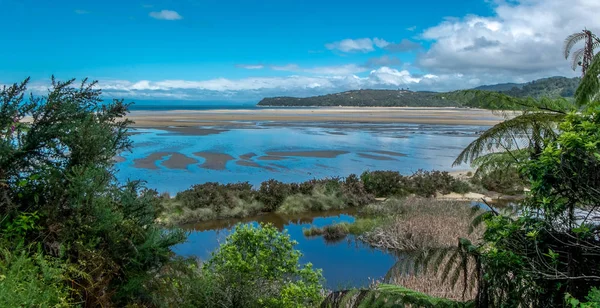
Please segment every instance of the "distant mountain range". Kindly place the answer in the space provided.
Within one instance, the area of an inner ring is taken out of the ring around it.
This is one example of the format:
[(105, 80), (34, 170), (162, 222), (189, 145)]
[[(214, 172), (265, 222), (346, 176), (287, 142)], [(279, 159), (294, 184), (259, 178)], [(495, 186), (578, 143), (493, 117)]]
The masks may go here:
[[(259, 102), (258, 106), (331, 106), (388, 107), (459, 107), (463, 106), (476, 107), (465, 103), (444, 98), (443, 93), (422, 91), (417, 92), (405, 90), (355, 90), (338, 93), (303, 98), (289, 97), (278, 97), (264, 98)], [(492, 85), (486, 85), (475, 88), (473, 90), (494, 91), (517, 97), (559, 97), (573, 97), (581, 78), (549, 77), (526, 83), (508, 83)]]

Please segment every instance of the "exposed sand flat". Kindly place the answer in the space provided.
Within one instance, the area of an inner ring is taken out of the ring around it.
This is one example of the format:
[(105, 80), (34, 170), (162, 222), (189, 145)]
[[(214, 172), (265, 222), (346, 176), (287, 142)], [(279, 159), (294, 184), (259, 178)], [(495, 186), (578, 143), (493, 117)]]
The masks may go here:
[(144, 158), (136, 159), (134, 161), (134, 167), (137, 168), (149, 169), (154, 170), (159, 169), (155, 162), (167, 156), (172, 154), (172, 152), (155, 152)]
[(263, 161), (276, 161), (285, 160), (286, 158), (287, 157), (275, 156), (261, 156), (256, 159)]
[(385, 155), (401, 157), (405, 157), (408, 155), (406, 154), (397, 152), (389, 151), (380, 150), (376, 150), (374, 151), (370, 151), (371, 153), (375, 153)]
[(256, 156), (257, 156), (257, 154), (250, 152), (252, 153), (247, 153), (239, 156), (239, 158), (244, 160), (248, 160)]
[(167, 131), (169, 132), (169, 133), (181, 135), (193, 135), (200, 136), (218, 134), (228, 131), (229, 130), (219, 129), (205, 128), (189, 126), (184, 126), (182, 127), (166, 127), (160, 128)]
[(205, 162), (199, 166), (202, 168), (216, 170), (225, 170), (227, 163), (235, 158), (230, 155), (225, 153), (209, 152), (197, 152), (193, 154), (195, 155), (204, 158)]
[(170, 157), (165, 161), (161, 164), (163, 165), (167, 168), (172, 169), (181, 169), (186, 170), (188, 165), (190, 165), (198, 162), (198, 160), (194, 159), (182, 154), (178, 153), (172, 153)]
[(319, 150), (317, 151), (291, 151), (287, 152), (281, 151), (272, 151), (266, 152), (267, 155), (272, 156), (280, 156), (287, 157), (285, 156), (298, 157), (302, 157), (325, 158), (334, 158), (340, 155), (350, 153), (347, 151), (323, 150)]
[(128, 118), (135, 122), (134, 127), (143, 127), (162, 128), (170, 126), (183, 127), (191, 127), (203, 125), (221, 126), (240, 125), (238, 126), (251, 125), (253, 123), (241, 123), (237, 121), (245, 121), (249, 122), (258, 121), (295, 122), (363, 122), (433, 124), (493, 125), (503, 121), (503, 117), (495, 115), (490, 110), (459, 108), (426, 108), (382, 107), (342, 108), (296, 109), (292, 108), (278, 109), (230, 110), (201, 110), (151, 111), (134, 111), (129, 113)]
[(124, 157), (120, 156), (114, 156), (113, 159), (114, 162), (117, 163), (123, 162), (127, 160)]
[(394, 160), (398, 160), (396, 159), (391, 157), (378, 155), (374, 155), (365, 153), (357, 153), (358, 156), (362, 158), (372, 159), (375, 160), (387, 161)]

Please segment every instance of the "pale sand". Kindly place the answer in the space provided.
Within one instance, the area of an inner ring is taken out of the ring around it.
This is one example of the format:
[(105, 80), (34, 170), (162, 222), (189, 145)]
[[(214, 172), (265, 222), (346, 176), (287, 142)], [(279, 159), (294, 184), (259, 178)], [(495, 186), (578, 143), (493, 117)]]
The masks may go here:
[(301, 157), (324, 158), (335, 158), (340, 155), (350, 153), (347, 151), (325, 150), (321, 150), (317, 151), (291, 151), (287, 152), (281, 151), (270, 151), (265, 153), (269, 156), (274, 156), (285, 157), (289, 156), (294, 157)]
[(136, 159), (134, 161), (134, 167), (136, 168), (149, 169), (154, 170), (159, 169), (155, 162), (167, 156), (173, 154), (170, 152), (155, 152), (157, 153), (153, 153), (148, 156), (144, 158)]
[(124, 157), (120, 156), (115, 156), (114, 158), (113, 156), (113, 161), (116, 163), (118, 163), (126, 161), (126, 159)]
[(206, 128), (194, 127), (184, 126), (182, 127), (165, 127), (161, 129), (168, 131), (168, 134), (181, 135), (190, 135), (201, 136), (219, 134), (229, 130), (219, 129)]
[(187, 169), (188, 165), (199, 162), (197, 160), (176, 152), (157, 152), (151, 154), (147, 157), (134, 160), (134, 167), (137, 168), (155, 170), (160, 168), (155, 163), (167, 156), (170, 156), (166, 161), (162, 162), (162, 165), (170, 169)]
[(257, 159), (263, 161), (276, 161), (285, 160), (286, 158), (287, 157), (273, 156), (262, 156), (257, 158)]
[(363, 153), (357, 153), (358, 156), (362, 158), (372, 159), (375, 160), (385, 161), (398, 160), (396, 159), (391, 157), (385, 156), (375, 155)]
[(374, 151), (370, 151), (368, 152), (375, 153), (385, 155), (401, 157), (405, 157), (408, 155), (406, 154), (397, 152), (389, 151), (380, 150), (376, 150)]
[[(301, 109), (288, 108), (284, 109), (233, 110), (171, 111), (156, 111), (152, 112), (146, 111), (133, 111), (128, 114), (128, 118), (135, 122), (134, 127), (142, 127), (163, 128), (171, 126), (180, 127), (216, 126), (251, 125), (256, 121), (297, 122), (362, 122), (433, 124), (484, 125), (494, 125), (504, 120), (501, 116), (495, 115), (490, 110), (458, 108), (414, 108), (368, 107), (354, 108), (335, 108)], [(246, 121), (250, 123), (231, 122), (233, 121)]]
[(194, 159), (182, 154), (178, 153), (172, 153), (169, 159), (168, 159), (161, 164), (170, 169), (181, 169), (186, 170), (188, 165), (190, 165), (198, 162), (198, 160)]
[(205, 162), (199, 167), (214, 170), (226, 170), (226, 164), (230, 161), (234, 159), (231, 155), (223, 153), (211, 152), (197, 152), (193, 154), (195, 155), (204, 158)]
[(239, 156), (240, 159), (247, 160), (251, 159), (253, 157), (257, 156), (257, 154), (250, 152), (251, 153), (247, 153)]

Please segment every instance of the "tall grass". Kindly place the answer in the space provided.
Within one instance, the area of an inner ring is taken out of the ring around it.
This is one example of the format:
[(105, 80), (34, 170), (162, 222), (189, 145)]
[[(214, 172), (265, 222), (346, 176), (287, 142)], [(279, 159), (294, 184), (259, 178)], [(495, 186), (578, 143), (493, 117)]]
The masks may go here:
[[(285, 183), (274, 180), (265, 181), (256, 189), (247, 182), (231, 184), (208, 183), (195, 185), (171, 198), (167, 195), (156, 196), (161, 199), (162, 209), (161, 222), (169, 224), (182, 224), (216, 219), (241, 218), (255, 215), (261, 212), (275, 212), (291, 215), (313, 211), (323, 211), (365, 206), (375, 201), (375, 196), (382, 197), (405, 196), (411, 194), (427, 197), (434, 196), (438, 193), (447, 193), (452, 191), (462, 193), (469, 189), (469, 185), (452, 177), (446, 172), (433, 171), (429, 172), (421, 171), (406, 177), (395, 171), (364, 172), (361, 176), (351, 175), (345, 178), (331, 178), (307, 181), (302, 183)], [(394, 204), (389, 202), (379, 206), (391, 213), (394, 209)], [(369, 210), (380, 211), (375, 204)]]
[(455, 246), (459, 238), (468, 238), (472, 240), (476, 239), (478, 233), (470, 234), (469, 230), (473, 210), (468, 202), (464, 202), (417, 198), (407, 198), (409, 199), (390, 201), (390, 207), (395, 208), (400, 213), (386, 223), (362, 235), (360, 239), (372, 246), (385, 249), (408, 251), (426, 249), (449, 247)]

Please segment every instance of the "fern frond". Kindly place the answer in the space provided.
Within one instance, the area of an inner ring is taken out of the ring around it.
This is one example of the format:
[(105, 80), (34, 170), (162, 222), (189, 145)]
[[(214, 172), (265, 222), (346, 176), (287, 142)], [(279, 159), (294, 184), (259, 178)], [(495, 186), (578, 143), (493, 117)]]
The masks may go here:
[(565, 39), (563, 49), (563, 54), (566, 60), (569, 57), (571, 50), (575, 44), (585, 39), (587, 35), (583, 32), (578, 32), (570, 35)]
[(571, 68), (575, 71), (580, 64), (580, 61), (582, 61), (585, 51), (585, 48), (581, 48), (577, 50), (572, 54)]
[(482, 173), (486, 173), (495, 170), (501, 169), (505, 169), (509, 168), (513, 166), (517, 163), (523, 162), (527, 160), (531, 154), (527, 146), (522, 149), (510, 150), (503, 152), (496, 152), (487, 154), (480, 156), (473, 160), (472, 166), (476, 168), (475, 176)]
[(591, 64), (588, 68), (586, 73), (583, 77), (579, 86), (575, 94), (575, 98), (577, 106), (583, 106), (597, 99), (600, 92), (600, 81), (598, 76), (600, 75), (600, 54), (595, 55)]
[(369, 295), (364, 297), (359, 304), (358, 307), (403, 307), (410, 304), (410, 307), (447, 307), (451, 308), (458, 307), (474, 307), (474, 301), (463, 302), (455, 301), (436, 297), (395, 285), (381, 284), (376, 290), (372, 290)]
[[(453, 166), (471, 162), (482, 155), (500, 150), (512, 150), (515, 145), (514, 139), (521, 136), (526, 137), (531, 136), (530, 132), (534, 129), (538, 131), (538, 136), (545, 137), (555, 137), (556, 133), (554, 130), (555, 124), (563, 120), (566, 115), (562, 113), (546, 112), (532, 112), (525, 113), (512, 119), (507, 120), (496, 125), (486, 131), (464, 149), (454, 161)], [(534, 142), (530, 141), (530, 145)]]

